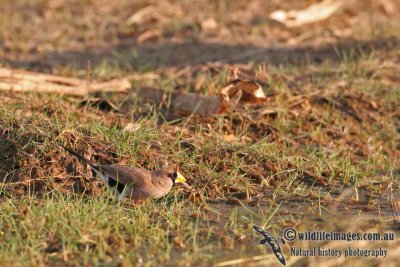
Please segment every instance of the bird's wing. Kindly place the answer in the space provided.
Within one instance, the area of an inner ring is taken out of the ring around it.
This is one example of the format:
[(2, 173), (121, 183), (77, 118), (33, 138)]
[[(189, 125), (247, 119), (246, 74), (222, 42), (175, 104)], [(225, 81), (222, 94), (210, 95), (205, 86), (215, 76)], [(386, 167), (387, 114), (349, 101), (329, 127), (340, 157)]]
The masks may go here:
[(124, 185), (129, 185), (146, 186), (151, 182), (152, 172), (144, 169), (132, 167), (113, 165), (101, 165), (99, 167), (104, 175), (113, 180)]
[(91, 161), (85, 158), (81, 155), (73, 150), (68, 148), (60, 145), (70, 153), (75, 156), (80, 160), (90, 165), (92, 169), (97, 175), (112, 191), (116, 191), (118, 194), (118, 196), (121, 196), (127, 186), (134, 188), (143, 188), (147, 189), (152, 187), (152, 172), (144, 169), (139, 168), (122, 166), (112, 165), (97, 165)]

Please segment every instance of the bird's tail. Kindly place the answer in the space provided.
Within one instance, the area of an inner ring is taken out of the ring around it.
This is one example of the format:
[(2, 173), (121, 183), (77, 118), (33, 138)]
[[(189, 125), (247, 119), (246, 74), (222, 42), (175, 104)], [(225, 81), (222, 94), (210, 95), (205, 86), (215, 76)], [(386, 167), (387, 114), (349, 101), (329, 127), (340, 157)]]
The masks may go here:
[(81, 155), (71, 149), (66, 147), (62, 145), (59, 145), (62, 147), (71, 154), (75, 156), (80, 160), (86, 163), (91, 166), (94, 170), (100, 172), (100, 168), (95, 164), (89, 160), (85, 158)]

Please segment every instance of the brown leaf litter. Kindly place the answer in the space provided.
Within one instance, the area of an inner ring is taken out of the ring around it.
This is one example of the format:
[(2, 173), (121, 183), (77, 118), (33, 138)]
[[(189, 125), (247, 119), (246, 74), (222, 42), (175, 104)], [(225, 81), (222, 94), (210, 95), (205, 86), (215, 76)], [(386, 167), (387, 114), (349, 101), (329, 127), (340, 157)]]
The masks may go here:
[(242, 104), (260, 104), (265, 102), (266, 97), (260, 85), (254, 81), (237, 79), (230, 82), (221, 89), (218, 95), (211, 95), (211, 96), (193, 93), (179, 92), (172, 92), (168, 97), (164, 91), (150, 88), (141, 88), (134, 90), (144, 102), (152, 102), (158, 104), (163, 103), (167, 106), (170, 101), (170, 106), (176, 109), (191, 113), (197, 113), (203, 115), (219, 114), (227, 112), (234, 109)]

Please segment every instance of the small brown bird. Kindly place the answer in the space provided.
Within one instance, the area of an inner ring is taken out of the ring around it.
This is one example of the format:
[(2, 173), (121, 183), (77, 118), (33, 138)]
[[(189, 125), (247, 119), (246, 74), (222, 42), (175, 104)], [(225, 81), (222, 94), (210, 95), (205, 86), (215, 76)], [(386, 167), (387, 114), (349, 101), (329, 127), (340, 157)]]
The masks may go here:
[(178, 172), (177, 168), (166, 167), (160, 170), (151, 171), (141, 168), (123, 166), (113, 165), (97, 165), (76, 152), (66, 147), (61, 145), (67, 151), (89, 165), (95, 174), (106, 184), (108, 188), (116, 194), (117, 201), (123, 198), (128, 198), (136, 201), (143, 200), (147, 198), (160, 198), (168, 194), (174, 185), (178, 183), (185, 183), (186, 179)]

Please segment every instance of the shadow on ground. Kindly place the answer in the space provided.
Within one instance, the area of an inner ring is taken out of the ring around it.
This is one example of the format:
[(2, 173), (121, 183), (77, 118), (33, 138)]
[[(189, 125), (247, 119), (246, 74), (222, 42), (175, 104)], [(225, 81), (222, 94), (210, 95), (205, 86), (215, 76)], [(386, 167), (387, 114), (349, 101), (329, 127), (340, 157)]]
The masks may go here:
[(300, 65), (305, 64), (318, 64), (325, 60), (336, 62), (345, 59), (357, 60), (360, 56), (368, 54), (372, 51), (389, 51), (398, 47), (399, 41), (397, 37), (370, 40), (366, 41), (340, 40), (336, 43), (318, 46), (312, 45), (282, 46), (270, 46), (264, 47), (249, 45), (245, 46), (216, 43), (187, 42), (178, 44), (170, 43), (146, 45), (141, 45), (133, 40), (121, 40), (119, 44), (113, 47), (100, 49), (96, 48), (76, 51), (68, 51), (61, 53), (53, 52), (37, 55), (24, 56), (25, 60), (16, 60), (4, 59), (5, 63), (12, 67), (48, 71), (55, 66), (74, 66), (79, 69), (86, 68), (89, 62), (94, 66), (104, 63), (117, 65), (127, 70), (152, 71), (165, 67), (175, 67), (182, 68), (189, 65), (195, 65), (208, 62), (239, 63), (245, 63), (250, 61), (259, 62), (266, 62), (273, 65), (286, 64)]
[(19, 175), (19, 166), (17, 158), (17, 146), (11, 141), (9, 133), (7, 131), (3, 131), (3, 133), (0, 133), (0, 182), (16, 182), (20, 180)]

